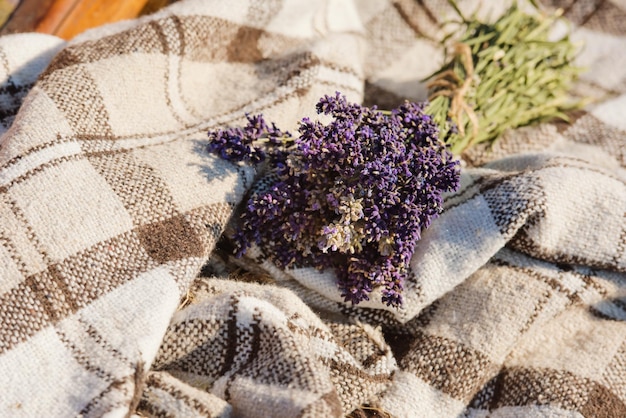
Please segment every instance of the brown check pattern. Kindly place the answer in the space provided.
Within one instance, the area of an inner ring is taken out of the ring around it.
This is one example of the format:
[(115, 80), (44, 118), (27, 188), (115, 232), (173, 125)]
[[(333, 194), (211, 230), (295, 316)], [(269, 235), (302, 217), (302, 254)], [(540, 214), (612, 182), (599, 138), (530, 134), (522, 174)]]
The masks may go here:
[[(357, 307), (342, 303), (333, 275), (309, 269), (280, 271), (254, 249), (245, 259), (230, 258), (217, 243), (255, 175), (251, 168), (227, 163), (204, 152), (207, 129), (242, 122), (245, 113), (259, 113), (291, 130), (322, 95), (342, 91), (349, 99), (386, 107), (425, 98), (423, 79), (442, 62), (441, 25), (452, 13), (445, 0), (311, 2), (291, 0), (216, 1), (185, 0), (148, 17), (92, 30), (67, 43), (41, 34), (12, 35), (0, 38), (0, 416), (327, 417), (356, 416), (435, 417), (626, 417), (626, 141), (626, 5), (621, 1), (543, 1), (547, 9), (561, 8), (574, 26), (573, 38), (587, 44), (578, 60), (589, 69), (573, 91), (599, 100), (571, 117), (570, 123), (552, 123), (508, 132), (493, 148), (474, 148), (465, 155), (461, 190), (446, 197), (445, 212), (424, 235), (413, 260), (404, 308), (393, 311), (373, 300)], [(503, 10), (505, 3), (484, 4), (477, 12), (485, 16)], [(469, 15), (479, 4), (470, 0), (458, 2)]]

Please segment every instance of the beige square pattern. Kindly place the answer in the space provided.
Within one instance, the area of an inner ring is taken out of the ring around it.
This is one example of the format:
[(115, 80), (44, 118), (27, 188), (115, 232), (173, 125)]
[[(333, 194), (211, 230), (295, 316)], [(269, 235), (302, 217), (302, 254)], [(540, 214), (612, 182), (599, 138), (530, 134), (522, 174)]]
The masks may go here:
[[(572, 24), (573, 38), (587, 43), (579, 62), (591, 65), (573, 91), (603, 100), (572, 115), (570, 123), (549, 123), (510, 131), (491, 149), (476, 147), (464, 155), (462, 189), (446, 196), (445, 210), (418, 242), (402, 310), (389, 309), (376, 299), (356, 307), (342, 302), (333, 271), (280, 270), (256, 248), (240, 260), (229, 256), (227, 225), (258, 174), (246, 165), (229, 163), (207, 153), (207, 130), (243, 123), (246, 113), (260, 113), (283, 129), (296, 130), (300, 117), (315, 117), (314, 105), (322, 95), (342, 91), (350, 100), (387, 107), (426, 96), (423, 77), (437, 67), (444, 55), (441, 26), (454, 12), (446, 0), (336, 0), (320, 2), (301, 0), (181, 0), (152, 15), (92, 30), (66, 43), (53, 37), (31, 34), (0, 37), (0, 364), (0, 417), (77, 416), (361, 417), (374, 416), (413, 417), (625, 417), (626, 411), (626, 135), (621, 115), (626, 114), (626, 69), (619, 54), (626, 42), (626, 6), (623, 1), (543, 0), (545, 11), (560, 8)], [(471, 0), (458, 2), (466, 15), (500, 13), (505, 5)]]
[[(71, 160), (52, 165), (45, 173), (45, 180), (41, 178), (44, 174), (36, 174), (11, 188), (9, 196), (24, 215), (25, 220), (34, 231), (44, 250), (53, 261), (58, 262), (83, 249), (91, 246), (109, 237), (124, 233), (132, 228), (132, 222), (120, 202), (107, 184), (86, 160)], [(87, 206), (92, 207), (88, 212), (82, 209)], [(92, 193), (97, 190), (97, 194)]]

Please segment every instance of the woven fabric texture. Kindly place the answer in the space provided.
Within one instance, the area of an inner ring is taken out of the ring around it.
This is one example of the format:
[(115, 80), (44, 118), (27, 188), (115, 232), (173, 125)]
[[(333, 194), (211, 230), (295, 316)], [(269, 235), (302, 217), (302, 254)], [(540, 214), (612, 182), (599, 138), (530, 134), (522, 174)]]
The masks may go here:
[[(333, 273), (309, 269), (279, 270), (258, 251), (236, 260), (215, 246), (256, 175), (252, 168), (223, 161), (205, 152), (208, 129), (244, 123), (246, 113), (261, 113), (282, 128), (293, 130), (303, 116), (312, 116), (319, 97), (341, 91), (348, 99), (384, 108), (427, 97), (422, 79), (442, 64), (441, 24), (453, 15), (447, 1), (307, 0), (183, 0), (153, 15), (88, 31), (67, 43), (50, 36), (31, 34), (0, 37), (0, 415), (13, 417), (126, 416), (305, 417), (378, 416), (413, 417), (626, 417), (626, 38), (626, 6), (623, 1), (543, 1), (549, 11), (561, 6), (572, 23), (573, 39), (586, 45), (577, 61), (588, 69), (573, 91), (597, 101), (573, 115), (570, 123), (548, 123), (507, 132), (493, 149), (476, 148), (464, 155), (461, 190), (446, 197), (445, 210), (418, 243), (402, 309), (391, 309), (373, 300), (356, 306), (343, 303)], [(477, 13), (491, 17), (502, 11), (506, 3), (486, 2)], [(460, 1), (463, 11), (475, 11), (478, 1)]]

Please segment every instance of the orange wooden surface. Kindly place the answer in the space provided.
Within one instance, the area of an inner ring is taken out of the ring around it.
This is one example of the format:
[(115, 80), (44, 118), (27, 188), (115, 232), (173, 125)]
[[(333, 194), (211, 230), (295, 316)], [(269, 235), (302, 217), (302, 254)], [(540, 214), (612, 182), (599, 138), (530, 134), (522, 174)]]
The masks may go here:
[(0, 35), (15, 33), (29, 32), (34, 31), (39, 23), (45, 16), (48, 11), (52, 6), (54, 0), (21, 0), (18, 5), (0, 31)]
[(69, 39), (90, 28), (117, 21), (137, 17), (149, 0), (122, 0), (118, 1), (106, 0), (55, 0), (43, 18), (36, 27), (34, 31), (52, 34), (65, 39)]
[(87, 29), (120, 20), (136, 18), (141, 15), (152, 13), (178, 0), (18, 0), (3, 0), (18, 3), (7, 21), (0, 28), (0, 36), (5, 34), (29, 32), (36, 31), (56, 35), (65, 39), (69, 39)]

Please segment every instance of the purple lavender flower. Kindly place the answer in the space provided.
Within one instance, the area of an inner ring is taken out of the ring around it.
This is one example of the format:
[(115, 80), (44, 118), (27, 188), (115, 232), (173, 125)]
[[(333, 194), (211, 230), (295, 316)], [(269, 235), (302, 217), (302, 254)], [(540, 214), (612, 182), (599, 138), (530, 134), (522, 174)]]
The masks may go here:
[(262, 115), (252, 116), (246, 114), (248, 124), (242, 128), (228, 128), (209, 132), (209, 140), (208, 151), (216, 154), (227, 160), (235, 162), (243, 161), (255, 164), (259, 163), (265, 160), (266, 154), (263, 149), (262, 140), (266, 140), (269, 144), (278, 144), (282, 142), (282, 139), (290, 137), (289, 132), (283, 132), (274, 125), (268, 126)]
[(252, 243), (259, 245), (264, 254), (281, 267), (314, 266), (320, 269), (331, 268), (337, 272), (342, 298), (355, 304), (368, 299), (373, 289), (382, 288), (382, 302), (392, 306), (401, 306), (403, 286), (409, 270), (409, 263), (421, 234), (442, 211), (442, 193), (457, 189), (459, 184), (459, 164), (438, 137), (439, 130), (430, 115), (424, 113), (424, 104), (407, 103), (388, 113), (350, 103), (339, 93), (321, 98), (316, 111), (333, 117), (327, 125), (305, 118), (300, 123), (298, 136), (294, 138), (273, 126), (269, 127), (261, 116), (248, 117), (248, 126), (210, 132), (209, 150), (228, 160), (255, 163), (266, 160), (269, 173), (252, 190), (245, 205), (234, 240), (241, 256)]

